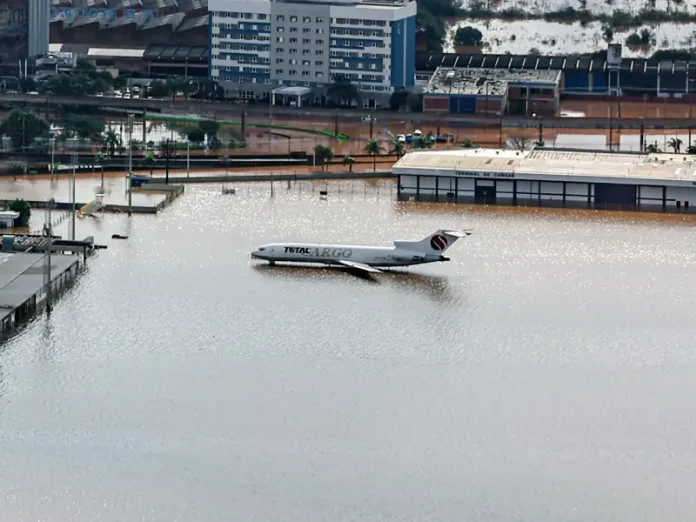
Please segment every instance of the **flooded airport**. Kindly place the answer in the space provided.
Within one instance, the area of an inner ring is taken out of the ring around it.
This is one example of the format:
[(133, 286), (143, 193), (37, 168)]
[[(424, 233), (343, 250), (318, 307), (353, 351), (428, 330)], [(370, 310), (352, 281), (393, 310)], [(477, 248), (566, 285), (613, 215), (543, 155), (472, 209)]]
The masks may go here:
[[(110, 214), (76, 221), (77, 237), (91, 236), (109, 247), (90, 259), (77, 284), (58, 301), (51, 315), (36, 317), (0, 347), (0, 512), (3, 520), (106, 521), (452, 521), (529, 520), (549, 522), (640, 520), (691, 521), (696, 508), (692, 482), (696, 466), (696, 359), (694, 352), (696, 293), (696, 220), (680, 216), (458, 206), (396, 202), (396, 187), (389, 181), (345, 182), (236, 185), (236, 193), (223, 195), (219, 185), (187, 185), (185, 194), (159, 215)], [(365, 279), (337, 269), (271, 266), (249, 258), (249, 252), (263, 244), (286, 241), (389, 245), (396, 239), (420, 239), (443, 227), (475, 229), (446, 252), (451, 262), (401, 269)], [(35, 209), (31, 228), (40, 228), (45, 216)], [(68, 219), (55, 232), (67, 237)]]

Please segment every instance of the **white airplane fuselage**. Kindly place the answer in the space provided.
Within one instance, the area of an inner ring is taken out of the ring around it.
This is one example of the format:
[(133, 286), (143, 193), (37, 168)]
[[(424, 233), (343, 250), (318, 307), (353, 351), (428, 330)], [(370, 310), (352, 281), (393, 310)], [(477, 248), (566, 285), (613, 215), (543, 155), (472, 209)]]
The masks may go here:
[(395, 267), (437, 262), (449, 261), (450, 259), (441, 254), (420, 252), (414, 249), (410, 249), (397, 246), (386, 247), (348, 245), (324, 244), (279, 243), (262, 246), (251, 254), (253, 258), (265, 260), (272, 262), (293, 262), (331, 264), (341, 265), (345, 262), (362, 264), (373, 267)]

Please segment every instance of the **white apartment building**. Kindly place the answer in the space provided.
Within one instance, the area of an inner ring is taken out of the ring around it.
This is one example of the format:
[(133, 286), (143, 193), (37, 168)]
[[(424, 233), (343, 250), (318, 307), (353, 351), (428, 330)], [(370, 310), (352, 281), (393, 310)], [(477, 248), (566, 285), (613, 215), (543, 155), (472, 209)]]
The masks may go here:
[(378, 1), (372, 0), (327, 1), (209, 0), (210, 50), (210, 76), (221, 84), (229, 94), (243, 98), (265, 98), (272, 92), (276, 95), (289, 95), (293, 103), (322, 103), (328, 87), (338, 76), (346, 78), (359, 89), (363, 106), (373, 107), (385, 104), (393, 91), (413, 87), (415, 80), (415, 27), (416, 2), (407, 0)]

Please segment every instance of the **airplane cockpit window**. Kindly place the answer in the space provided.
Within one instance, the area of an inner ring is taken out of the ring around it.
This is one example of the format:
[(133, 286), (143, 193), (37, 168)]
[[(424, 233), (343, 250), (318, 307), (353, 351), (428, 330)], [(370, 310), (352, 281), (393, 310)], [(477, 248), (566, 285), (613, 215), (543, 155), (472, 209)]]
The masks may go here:
[(265, 248), (260, 248), (257, 250), (261, 251), (265, 251)]

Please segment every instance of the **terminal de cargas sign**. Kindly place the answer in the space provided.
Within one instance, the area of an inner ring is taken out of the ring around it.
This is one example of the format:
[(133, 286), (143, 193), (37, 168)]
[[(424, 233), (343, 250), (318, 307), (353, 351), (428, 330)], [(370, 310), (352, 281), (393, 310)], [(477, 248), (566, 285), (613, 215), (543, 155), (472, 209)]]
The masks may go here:
[(512, 173), (492, 172), (472, 171), (463, 171), (455, 170), (455, 176), (467, 177), (484, 178), (509, 179), (514, 179), (516, 174)]
[[(112, 19), (116, 18), (116, 11), (113, 9), (83, 8), (51, 7), (50, 14), (52, 18), (59, 16), (70, 19), (81, 17)], [(158, 18), (158, 11), (150, 10), (142, 10), (143, 20), (146, 21), (153, 18)], [(139, 11), (132, 9), (126, 9), (122, 12), (124, 18), (135, 20), (136, 15)]]

